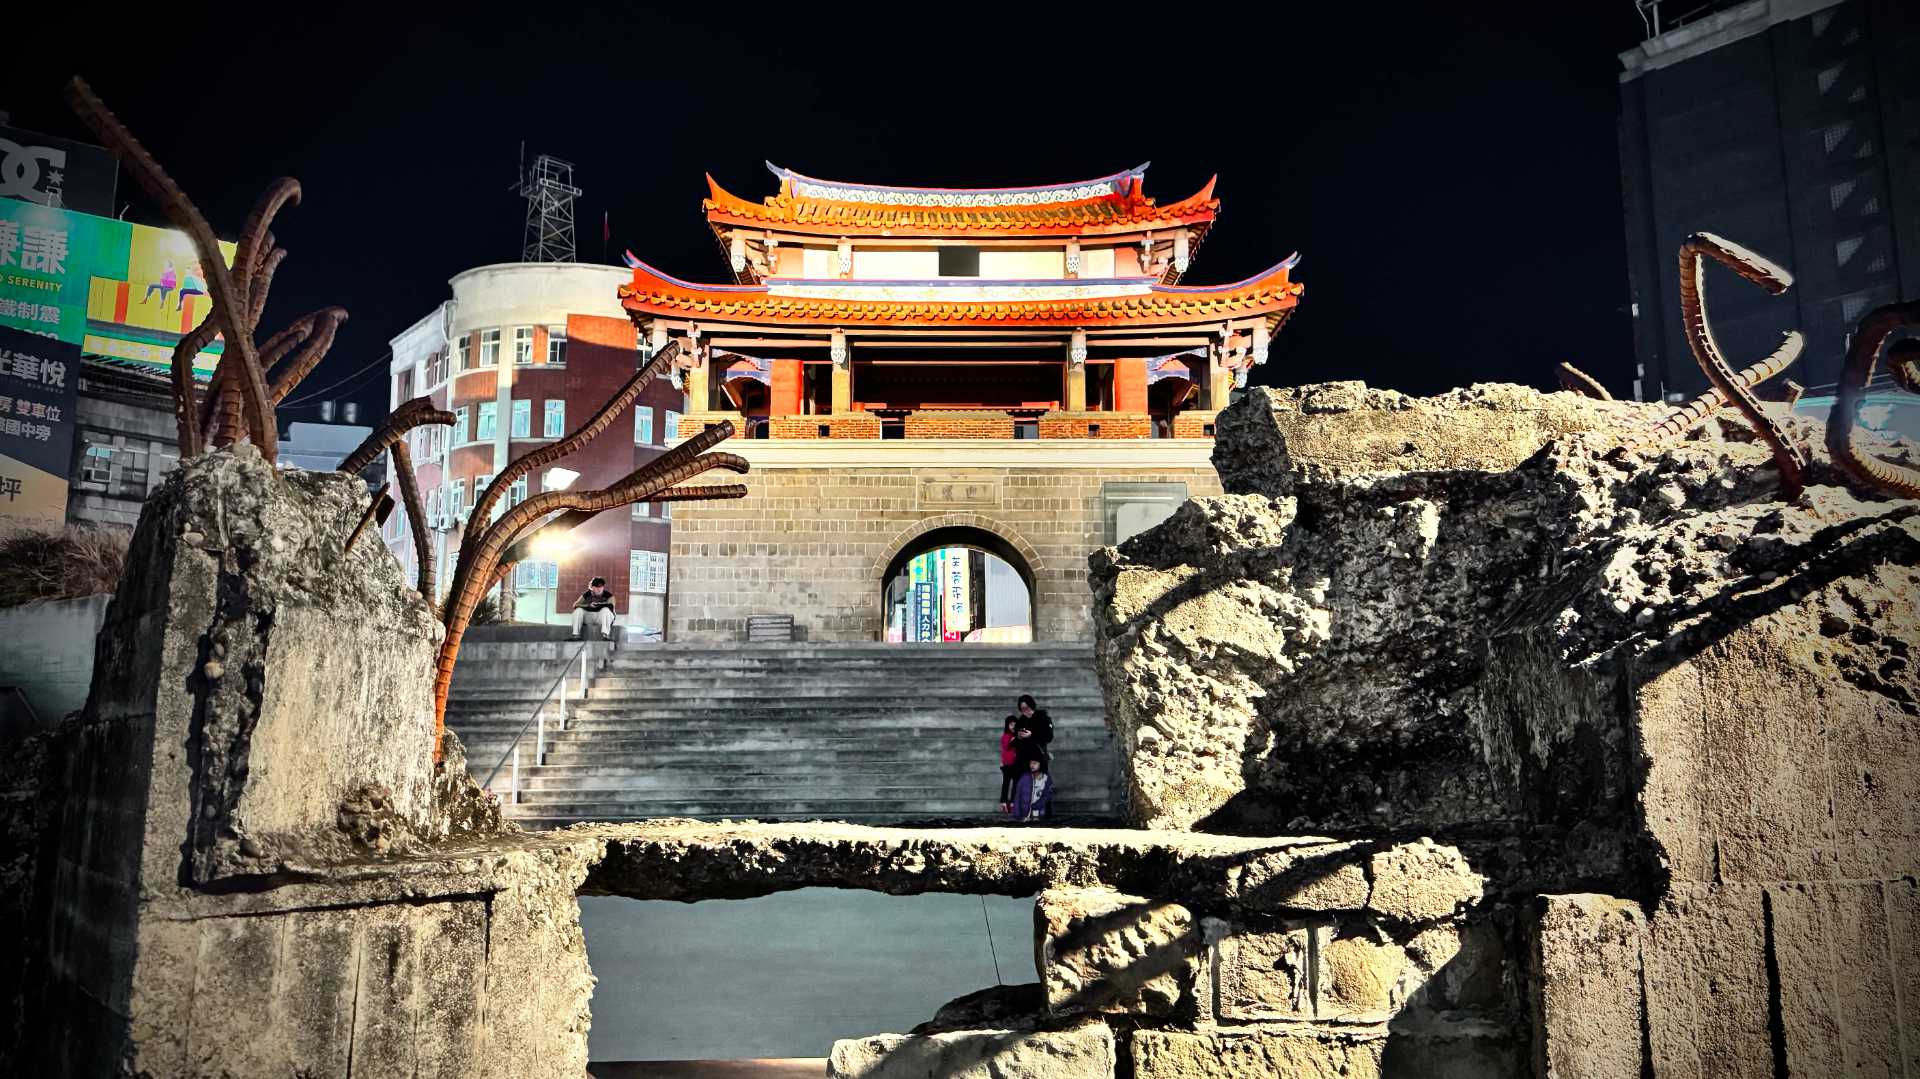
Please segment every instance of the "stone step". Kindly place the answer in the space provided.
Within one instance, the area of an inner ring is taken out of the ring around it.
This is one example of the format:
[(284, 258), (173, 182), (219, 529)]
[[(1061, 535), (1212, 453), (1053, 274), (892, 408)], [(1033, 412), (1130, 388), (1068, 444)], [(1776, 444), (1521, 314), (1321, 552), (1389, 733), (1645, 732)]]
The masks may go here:
[[(661, 799), (547, 801), (523, 801), (511, 807), (515, 816), (521, 813), (582, 821), (605, 819), (610, 816), (633, 818), (690, 816), (759, 819), (776, 816), (837, 820), (848, 814), (867, 814), (899, 820), (948, 816), (990, 816), (996, 813), (997, 803), (990, 794), (985, 797), (916, 800), (912, 799), (847, 797), (781, 798), (721, 798), (706, 802), (683, 798)], [(1111, 803), (1105, 799), (1069, 797), (1064, 790), (1053, 806), (1057, 815), (1111, 812)]]
[[(857, 674), (853, 672), (804, 678), (733, 678), (729, 676), (679, 676), (660, 678), (606, 674), (590, 681), (594, 697), (608, 693), (731, 693), (745, 697), (850, 697), (871, 691), (898, 693), (903, 684), (943, 693), (957, 693), (994, 701), (1011, 713), (1022, 690), (1002, 689), (1002, 685), (1024, 685), (999, 672), (986, 676), (949, 672), (943, 668), (895, 674)], [(1100, 681), (1089, 672), (1078, 677), (1052, 676), (1028, 689), (1044, 705), (1059, 695), (1100, 695)], [(576, 680), (567, 680), (568, 692), (581, 684)], [(494, 689), (493, 685), (474, 685), (471, 690)], [(496, 689), (509, 689), (514, 683), (501, 683)]]
[[(908, 730), (943, 733), (972, 739), (995, 740), (1002, 734), (999, 723), (978, 713), (930, 712), (902, 710), (860, 714), (756, 711), (723, 709), (694, 711), (655, 709), (587, 710), (569, 707), (565, 731), (610, 733), (616, 731), (716, 733), (725, 731), (801, 735), (841, 730), (852, 733), (868, 730)], [(511, 734), (527, 723), (530, 712), (516, 710), (497, 714), (454, 717), (449, 724), (462, 734)], [(1055, 735), (1068, 730), (1105, 730), (1103, 713), (1087, 712), (1056, 717), (1054, 724)], [(561, 731), (557, 710), (548, 713), (545, 725), (550, 734)]]
[[(550, 750), (572, 748), (588, 753), (596, 747), (611, 750), (616, 743), (642, 748), (682, 748), (706, 751), (727, 746), (740, 751), (794, 754), (816, 749), (911, 744), (919, 750), (964, 748), (970, 754), (997, 754), (999, 746), (989, 731), (987, 736), (937, 727), (905, 726), (881, 728), (828, 728), (816, 731), (742, 730), (736, 728), (682, 729), (675, 727), (570, 727), (563, 731), (549, 726), (543, 735)], [(1102, 727), (1091, 726), (1056, 731), (1052, 746), (1057, 750), (1070, 746), (1111, 745), (1111, 734)], [(473, 738), (457, 728), (464, 744), (475, 746), (493, 744), (504, 747), (519, 732), (517, 728), (497, 732), (475, 732)], [(529, 745), (541, 734), (536, 725), (522, 740)]]
[[(837, 811), (829, 813), (767, 813), (751, 819), (772, 822), (828, 821), (877, 826), (895, 825), (928, 820), (928, 815), (891, 812), (857, 812)], [(518, 807), (536, 812), (510, 812), (506, 814), (519, 827), (533, 831), (544, 831), (584, 823), (611, 823), (642, 822), (660, 819), (651, 816), (609, 813), (583, 817), (563, 814), (549, 815), (546, 807)], [(1010, 821), (991, 806), (969, 812), (947, 815), (951, 819), (971, 819), (974, 827), (1024, 827), (1029, 825)], [(1074, 827), (1110, 825), (1118, 826), (1121, 822), (1117, 813), (1111, 809), (1079, 808), (1070, 813)], [(708, 821), (743, 819), (719, 814), (683, 814), (675, 816)], [(1056, 808), (1055, 818), (1069, 817), (1067, 811)]]
[[(675, 760), (636, 755), (628, 761), (599, 760), (589, 763), (548, 762), (537, 766), (522, 762), (523, 781), (545, 784), (603, 780), (645, 786), (693, 775), (722, 778), (729, 782), (771, 780), (818, 780), (824, 776), (836, 778), (902, 776), (966, 776), (969, 783), (979, 774), (999, 778), (997, 761), (902, 758), (898, 756), (824, 757), (789, 764), (749, 758), (718, 759), (686, 754)], [(1053, 755), (1051, 768), (1062, 774), (1111, 774), (1110, 759), (1106, 754), (1086, 751)]]

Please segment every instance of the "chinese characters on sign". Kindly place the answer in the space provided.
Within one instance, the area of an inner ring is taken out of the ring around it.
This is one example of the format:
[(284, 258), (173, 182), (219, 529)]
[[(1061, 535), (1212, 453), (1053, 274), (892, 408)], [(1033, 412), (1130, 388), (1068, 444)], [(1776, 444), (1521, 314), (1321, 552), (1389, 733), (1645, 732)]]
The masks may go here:
[(74, 437), (80, 350), (76, 345), (0, 326), (0, 518), (35, 519), (55, 527), (65, 519), (68, 473)]

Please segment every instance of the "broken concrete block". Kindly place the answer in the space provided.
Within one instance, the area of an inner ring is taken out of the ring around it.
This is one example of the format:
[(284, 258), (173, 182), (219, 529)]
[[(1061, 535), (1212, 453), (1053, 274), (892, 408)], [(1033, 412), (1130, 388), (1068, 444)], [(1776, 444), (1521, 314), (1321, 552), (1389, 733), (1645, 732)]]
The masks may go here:
[(1138, 1030), (1131, 1037), (1129, 1051), (1135, 1079), (1213, 1079), (1227, 1075), (1239, 1079), (1381, 1079), (1380, 1061), (1387, 1039), (1380, 1033), (1342, 1034), (1302, 1026), (1197, 1032), (1169, 1030)]
[(1541, 1079), (1641, 1079), (1648, 1065), (1642, 1058), (1643, 1001), (1641, 955), (1647, 925), (1637, 904), (1607, 896), (1578, 894), (1539, 897), (1529, 932), (1532, 953), (1529, 976), (1537, 1051), (1545, 1069)]
[(1054, 889), (1041, 893), (1035, 904), (1036, 964), (1049, 1010), (1054, 1013), (1109, 1012), (1166, 1017), (1191, 1017), (1196, 1007), (1194, 999), (1201, 940), (1196, 920), (1186, 908), (1174, 903), (1148, 900), (1105, 889)]
[(1000, 1079), (1014, 1075), (1029, 1079), (1113, 1079), (1116, 1059), (1114, 1035), (1104, 1024), (1090, 1021), (1067, 1030), (1039, 1031), (976, 1030), (920, 1035), (887, 1034), (835, 1042), (828, 1057), (828, 1079)]

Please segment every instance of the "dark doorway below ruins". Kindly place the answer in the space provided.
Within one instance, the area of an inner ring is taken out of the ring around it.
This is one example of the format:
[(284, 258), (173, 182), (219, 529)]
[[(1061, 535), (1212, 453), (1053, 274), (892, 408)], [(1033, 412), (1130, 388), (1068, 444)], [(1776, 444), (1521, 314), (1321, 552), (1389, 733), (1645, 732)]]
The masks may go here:
[(581, 897), (581, 920), (595, 981), (588, 1053), (596, 1076), (654, 1079), (666, 1062), (703, 1061), (704, 1072), (684, 1067), (680, 1074), (771, 1079), (802, 1074), (839, 1039), (905, 1031), (932, 1018), (942, 1003), (997, 983), (1033, 983), (1033, 899), (941, 893), (906, 896), (833, 888), (810, 888), (743, 900), (639, 901), (615, 897)]

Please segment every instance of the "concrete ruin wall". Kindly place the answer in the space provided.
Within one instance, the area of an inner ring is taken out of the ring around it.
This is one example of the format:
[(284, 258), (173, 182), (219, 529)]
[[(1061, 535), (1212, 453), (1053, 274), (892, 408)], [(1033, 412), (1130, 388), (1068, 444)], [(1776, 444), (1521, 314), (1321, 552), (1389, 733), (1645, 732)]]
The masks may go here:
[(1920, 1040), (1920, 940), (1912, 918), (1920, 828), (1920, 681), (1908, 655), (1920, 585), (1920, 506), (1854, 490), (1818, 455), (1801, 501), (1781, 502), (1769, 457), (1735, 420), (1717, 420), (1670, 449), (1608, 457), (1621, 436), (1651, 423), (1653, 408), (1485, 386), (1423, 401), (1344, 384), (1284, 392), (1256, 390), (1220, 416), (1217, 459), (1228, 494), (1192, 501), (1164, 525), (1094, 559), (1101, 672), (1138, 822), (1146, 827), (1436, 838), (1454, 844), (1525, 917), (1539, 1074), (1561, 1076), (1902, 1074)]
[(0, 927), (21, 958), (0, 1056), (20, 1074), (316, 1074), (579, 1075), (584, 1067), (589, 977), (573, 897), (586, 866), (566, 848), (517, 853), (456, 850), (498, 830), (498, 811), (471, 787), (456, 741), (437, 772), (432, 757), (431, 669), (440, 627), (371, 531), (342, 551), (367, 499), (357, 477), (276, 471), (245, 446), (185, 462), (149, 500), (100, 639), (86, 711), (8, 758), (5, 904)]

